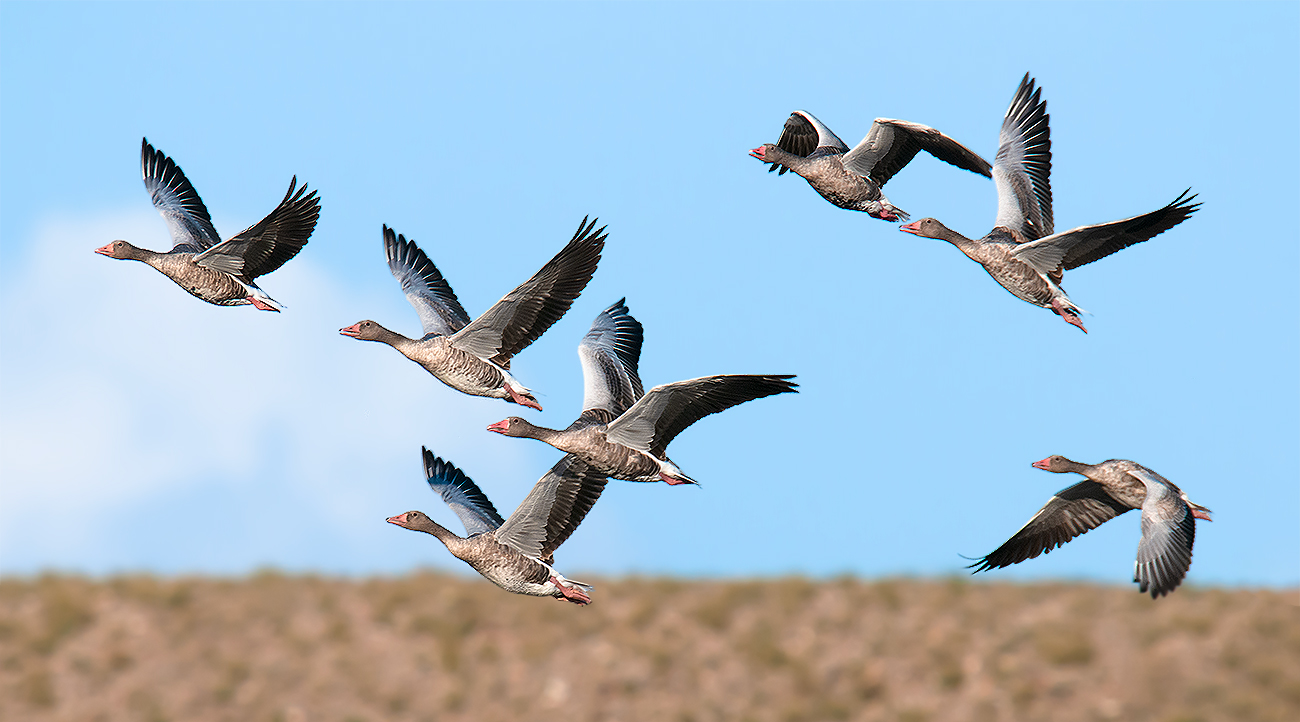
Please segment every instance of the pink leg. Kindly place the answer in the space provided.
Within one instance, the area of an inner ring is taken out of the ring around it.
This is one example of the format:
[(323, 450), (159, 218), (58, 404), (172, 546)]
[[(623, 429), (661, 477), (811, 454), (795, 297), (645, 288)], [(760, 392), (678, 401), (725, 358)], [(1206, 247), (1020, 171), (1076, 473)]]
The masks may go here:
[(524, 397), (519, 394), (507, 383), (503, 385), (513, 403), (541, 411), (542, 407), (535, 401)]
[(275, 308), (250, 295), (246, 299), (259, 310), (266, 311), (278, 311)]
[(691, 484), (695, 482), (683, 478), (671, 476), (660, 471), (659, 477), (666, 483), (670, 485), (678, 485)]
[(1073, 311), (1063, 307), (1059, 298), (1052, 300), (1052, 308), (1053, 312), (1059, 315), (1068, 323), (1077, 327), (1085, 333), (1087, 333), (1087, 330), (1082, 323), (1081, 319)]
[(557, 588), (566, 600), (576, 604), (583, 605), (590, 604), (592, 599), (580, 589), (575, 587), (571, 588), (564, 585), (554, 576), (549, 579)]

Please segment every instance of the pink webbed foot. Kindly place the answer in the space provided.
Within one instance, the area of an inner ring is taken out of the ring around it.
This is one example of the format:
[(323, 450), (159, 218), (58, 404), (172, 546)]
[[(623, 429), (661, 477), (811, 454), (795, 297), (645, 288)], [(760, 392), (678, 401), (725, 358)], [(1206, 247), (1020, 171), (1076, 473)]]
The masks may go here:
[(1051, 307), (1053, 311), (1068, 323), (1077, 327), (1086, 334), (1087, 330), (1079, 317), (1073, 310), (1064, 308), (1059, 298), (1053, 299)]
[(562, 594), (564, 599), (573, 603), (581, 605), (586, 605), (591, 603), (590, 597), (579, 588), (566, 586), (559, 581), (554, 575), (549, 579), (556, 587), (558, 591)]
[(524, 397), (519, 394), (507, 383), (503, 385), (509, 396), (510, 400), (517, 404), (541, 411), (543, 409), (538, 402), (530, 397)]
[(695, 484), (698, 482), (685, 478), (672, 476), (662, 472), (659, 475), (661, 480), (670, 485), (677, 486), (675, 485)]
[(259, 310), (266, 311), (279, 312), (277, 309), (261, 301), (255, 297), (250, 295), (246, 299)]

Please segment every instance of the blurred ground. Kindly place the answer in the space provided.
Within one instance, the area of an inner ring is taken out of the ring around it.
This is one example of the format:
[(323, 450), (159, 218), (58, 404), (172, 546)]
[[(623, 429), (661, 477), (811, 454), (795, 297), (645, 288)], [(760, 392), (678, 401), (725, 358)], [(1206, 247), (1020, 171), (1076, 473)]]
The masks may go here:
[(1184, 588), (1156, 602), (1130, 589), (1074, 585), (973, 584), (962, 580), (811, 581), (795, 578), (747, 582), (682, 581), (655, 579), (600, 580), (590, 607), (509, 595), (485, 582), (429, 573), (394, 579), (348, 580), (263, 574), (244, 579), (119, 577), (96, 581), (73, 577), (0, 580), (0, 720), (354, 722), (388, 720), (670, 720), (675, 722), (841, 720), (1154, 720), (1160, 722), (1300, 720), (1300, 592)]

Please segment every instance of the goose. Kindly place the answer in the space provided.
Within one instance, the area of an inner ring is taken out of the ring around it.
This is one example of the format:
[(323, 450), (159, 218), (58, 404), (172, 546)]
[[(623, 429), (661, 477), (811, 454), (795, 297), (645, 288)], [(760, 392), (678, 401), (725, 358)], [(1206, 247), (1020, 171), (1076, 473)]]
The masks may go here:
[(570, 242), (526, 282), (515, 288), (475, 320), (471, 321), (446, 280), (418, 245), (383, 225), (384, 246), (389, 268), (422, 321), (423, 335), (420, 339), (407, 338), (369, 319), (339, 330), (343, 336), (388, 344), (450, 387), (467, 394), (496, 398), (538, 410), (542, 409), (535, 396), (510, 374), (510, 360), (563, 316), (594, 275), (606, 238), (605, 227), (592, 231), (597, 220), (584, 218)]
[(642, 325), (631, 316), (623, 298), (599, 314), (577, 348), (584, 374), (583, 410), (576, 421), (562, 431), (531, 424), (516, 415), (488, 426), (487, 430), (508, 436), (534, 438), (580, 459), (611, 478), (637, 482), (663, 481), (670, 485), (698, 484), (666, 456), (666, 447), (682, 431), (705, 416), (757, 398), (797, 390), (791, 375), (723, 375), (704, 377), (658, 386), (643, 394), (637, 367), (642, 343)]
[(1045, 101), (1040, 100), (1041, 91), (1027, 72), (1022, 80), (1002, 124), (999, 148), (992, 171), (998, 194), (998, 210), (994, 228), (981, 239), (973, 240), (951, 230), (932, 217), (900, 226), (899, 231), (950, 242), (968, 257), (981, 265), (999, 284), (1021, 300), (1051, 310), (1067, 322), (1088, 333), (1079, 315), (1084, 312), (1070, 300), (1061, 285), (1063, 272), (1100, 259), (1171, 229), (1191, 216), (1200, 206), (1188, 189), (1163, 208), (1140, 216), (1055, 233), (1050, 182), (1051, 157), (1049, 123)]
[(826, 126), (808, 111), (796, 110), (787, 120), (777, 144), (765, 144), (750, 151), (751, 156), (770, 165), (768, 172), (779, 170), (778, 176), (791, 170), (802, 176), (824, 199), (841, 208), (865, 212), (875, 218), (890, 221), (908, 220), (909, 215), (892, 204), (880, 189), (922, 150), (949, 164), (989, 177), (990, 164), (974, 152), (934, 128), (902, 120), (877, 118), (863, 140), (852, 150)]
[(1174, 484), (1148, 468), (1129, 460), (1113, 459), (1093, 465), (1076, 462), (1059, 455), (1054, 455), (1031, 464), (1036, 468), (1056, 473), (1076, 473), (1086, 476), (1085, 480), (1058, 492), (1015, 534), (999, 548), (971, 565), (975, 573), (1008, 566), (1046, 553), (1113, 518), (1135, 508), (1142, 511), (1142, 538), (1138, 547), (1134, 578), (1143, 593), (1149, 590), (1152, 598), (1167, 594), (1180, 585), (1190, 567), (1196, 519), (1211, 521), (1211, 510), (1194, 503)]
[(170, 251), (163, 253), (137, 247), (125, 240), (117, 240), (96, 249), (96, 253), (116, 259), (141, 261), (156, 269), (192, 295), (211, 304), (223, 306), (252, 305), (259, 310), (280, 312), (284, 307), (258, 287), (254, 279), (274, 271), (296, 255), (308, 242), (319, 217), (319, 203), (316, 191), (306, 194), (306, 183), (295, 193), (296, 175), (279, 205), (261, 221), (223, 242), (213, 226), (208, 210), (181, 168), (169, 157), (154, 148), (145, 137), (142, 141), (142, 175), (153, 204), (167, 223), (174, 246)]
[(599, 497), (606, 483), (605, 477), (577, 458), (567, 456), (542, 476), (509, 519), (503, 520), (490, 501), (474, 482), (458, 468), (421, 447), (427, 483), (460, 518), (468, 535), (462, 538), (433, 521), (422, 511), (409, 511), (386, 519), (388, 523), (433, 535), (446, 546), (452, 555), (464, 561), (487, 579), (508, 592), (567, 600), (578, 605), (590, 604), (591, 585), (566, 578), (553, 568), (553, 552), (573, 533)]

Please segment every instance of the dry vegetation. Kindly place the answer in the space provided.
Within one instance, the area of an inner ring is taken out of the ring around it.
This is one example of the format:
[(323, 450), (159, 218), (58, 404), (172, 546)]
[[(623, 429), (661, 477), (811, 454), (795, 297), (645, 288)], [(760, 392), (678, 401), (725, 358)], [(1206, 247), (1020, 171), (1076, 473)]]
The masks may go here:
[(1184, 588), (1158, 602), (1127, 589), (1071, 585), (972, 584), (957, 580), (694, 582), (651, 579), (605, 580), (590, 607), (506, 594), (485, 582), (425, 573), (404, 578), (355, 581), (264, 574), (245, 579), (119, 577), (100, 582), (67, 576), (0, 581), (0, 720), (339, 722), (394, 720), (667, 720), (672, 722), (842, 720), (1154, 720), (1159, 722), (1300, 720), (1300, 613), (1295, 592)]

